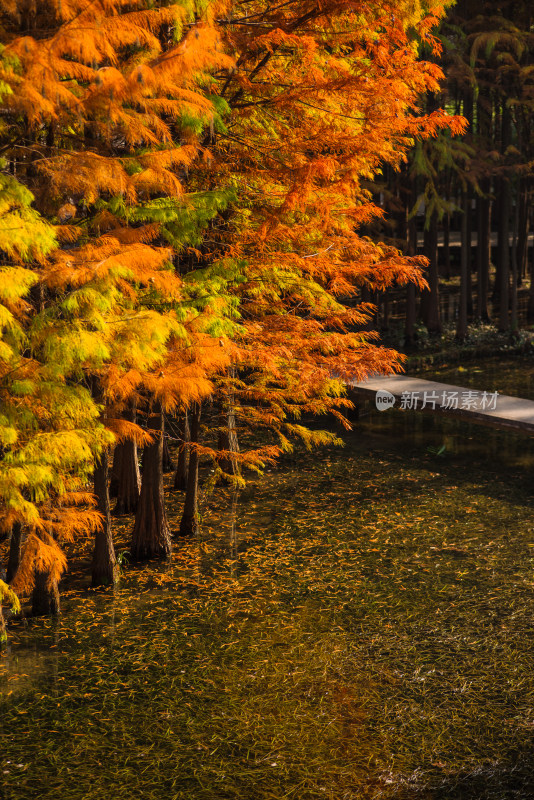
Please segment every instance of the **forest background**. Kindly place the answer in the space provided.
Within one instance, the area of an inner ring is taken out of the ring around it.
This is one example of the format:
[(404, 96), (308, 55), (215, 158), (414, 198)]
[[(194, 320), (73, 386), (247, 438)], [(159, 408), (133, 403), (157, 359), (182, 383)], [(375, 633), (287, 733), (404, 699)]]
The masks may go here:
[[(110, 585), (117, 577), (109, 496), (116, 496), (115, 512), (133, 515), (130, 553), (136, 560), (170, 556), (173, 536), (191, 536), (198, 528), (198, 468), (200, 459), (212, 459), (215, 480), (239, 484), (244, 469), (261, 469), (299, 437), (309, 446), (336, 441), (336, 435), (303, 425), (310, 416), (328, 415), (347, 426), (344, 380), (400, 369), (403, 356), (376, 343), (377, 309), (387, 324), (391, 298), (402, 297), (405, 346), (414, 347), (421, 321), (432, 335), (440, 333), (440, 277), (458, 282), (457, 338), (466, 339), (470, 319), (486, 321), (493, 312), (502, 331), (517, 331), (519, 290), (527, 275), (531, 183), (532, 37), (528, 3), (462, 2), (451, 8), (410, 0), (404, 2), (162, 3), (75, 0), (45, 3), (2, 2), (0, 226), (3, 258), (0, 276), (0, 522), (7, 562), (0, 590), (5, 604), (31, 592), (34, 614), (59, 611), (58, 583), (67, 565), (64, 544), (93, 535), (92, 585)], [(169, 459), (166, 423), (178, 444), (174, 491), (185, 493), (180, 530), (171, 531), (165, 513), (163, 470)], [(454, 262), (454, 232), (460, 236), (460, 258)], [(491, 232), (499, 237), (493, 266)]]

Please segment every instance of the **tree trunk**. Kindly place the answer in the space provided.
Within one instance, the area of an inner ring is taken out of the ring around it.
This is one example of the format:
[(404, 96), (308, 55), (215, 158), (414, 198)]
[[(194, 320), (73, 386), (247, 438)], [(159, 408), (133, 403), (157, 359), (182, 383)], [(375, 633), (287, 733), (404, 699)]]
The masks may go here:
[(383, 309), (381, 325), (381, 331), (389, 331), (389, 292), (387, 288), (383, 293), (382, 297), (383, 299)]
[(439, 294), (439, 287), (437, 253), (438, 236), (437, 223), (437, 216), (434, 212), (429, 222), (429, 226), (425, 233), (425, 255), (429, 260), (429, 264), (426, 277), (429, 285), (429, 290), (423, 291), (424, 305), (424, 321), (428, 331), (432, 334), (439, 334), (442, 330), (440, 317)]
[(510, 230), (509, 218), (510, 208), (510, 185), (508, 180), (505, 178), (500, 180), (498, 243), (498, 281), (499, 289), (498, 293), (499, 313), (499, 331), (509, 331), (510, 323), (509, 313), (510, 291), (510, 252), (509, 248)]
[[(491, 259), (492, 255), (491, 246), (491, 236), (492, 204), (490, 198), (492, 186), (491, 176), (487, 175), (480, 178), (480, 188), (483, 196), (477, 199), (477, 226), (478, 232), (477, 249), (477, 318), (481, 321), (486, 322), (490, 320), (488, 305)], [(494, 149), (493, 121), (494, 119), (492, 94), (479, 92), (477, 99), (477, 113), (476, 140), (478, 149), (485, 153)]]
[(148, 421), (148, 427), (155, 436), (153, 443), (144, 447), (142, 482), (140, 496), (132, 535), (131, 550), (132, 557), (136, 560), (143, 560), (153, 558), (169, 558), (172, 551), (170, 532), (165, 509), (163, 485), (163, 471), (162, 467), (163, 453), (164, 418), (159, 406), (153, 415)]
[(102, 527), (98, 529), (95, 535), (95, 540), (92, 563), (92, 586), (113, 585), (117, 579), (117, 567), (111, 529), (110, 500), (108, 486), (109, 473), (108, 464), (108, 453), (107, 448), (95, 462), (94, 475), (94, 492), (97, 498), (97, 506), (102, 518)]
[(472, 256), (472, 241), (473, 227), (472, 212), (471, 208), (472, 204), (471, 194), (469, 191), (466, 198), (464, 211), (467, 215), (465, 236), (467, 261), (466, 282), (467, 318), (472, 320), (473, 313)]
[(180, 447), (177, 461), (177, 465), (174, 480), (174, 489), (185, 491), (187, 487), (187, 482), (189, 455), (189, 451), (190, 433), (188, 412), (186, 408), (180, 419)]
[[(198, 509), (198, 474), (199, 456), (198, 451), (193, 445), (190, 450), (189, 464), (187, 486), (183, 514), (180, 524), (179, 535), (186, 537), (192, 536), (197, 534), (199, 530)], [(193, 405), (191, 412), (191, 424), (190, 437), (191, 445), (198, 444), (200, 428), (201, 406), (201, 402)]]
[(528, 301), (527, 312), (527, 322), (534, 323), (534, 248), (533, 246), (530, 257), (531, 261), (530, 266), (530, 285)]
[[(479, 199), (478, 200), (478, 231), (477, 254), (477, 318), (484, 322), (489, 322), (488, 301), (489, 276), (491, 257), (491, 202), (487, 196)], [(491, 185), (489, 180), (481, 182), (481, 187), (485, 195), (488, 195), (491, 189)]]
[(22, 544), (22, 528), (21, 523), (17, 522), (12, 525), (10, 544), (7, 568), (7, 582), (11, 583), (18, 569), (21, 560)]
[(464, 192), (463, 203), (463, 210), (461, 236), (461, 261), (460, 284), (460, 300), (458, 317), (456, 331), (456, 338), (461, 341), (465, 340), (468, 328), (467, 321), (468, 295), (468, 275), (470, 267), (470, 242), (468, 238), (470, 234), (468, 222), (468, 213), (470, 213), (470, 202), (468, 194)]
[(450, 240), (450, 215), (447, 211), (443, 218), (443, 246), (442, 269), (441, 273), (443, 277), (449, 280), (451, 276)]
[(164, 436), (163, 441), (162, 469), (164, 473), (174, 472), (175, 468), (169, 449), (167, 436)]
[(526, 277), (527, 271), (527, 251), (528, 245), (529, 223), (528, 192), (528, 185), (525, 179), (520, 179), (519, 200), (518, 222), (517, 239), (517, 254), (516, 252), (518, 271), (518, 286), (521, 286), (523, 281)]
[[(126, 440), (116, 446), (114, 455), (113, 470), (116, 482), (116, 494), (117, 500), (113, 514), (118, 515), (135, 513), (138, 505), (141, 485), (141, 478), (139, 466), (137, 443), (133, 440)], [(133, 402), (124, 413), (124, 418), (132, 423), (136, 423), (136, 408)]]
[[(510, 222), (511, 200), (511, 185), (508, 176), (504, 175), (499, 180), (499, 209), (497, 270), (498, 278), (499, 318), (499, 330), (503, 332), (509, 330), (510, 324), (509, 308), (510, 296)], [(503, 101), (501, 118), (502, 128), (501, 152), (505, 154), (511, 140), (511, 115), (507, 104)]]
[[(415, 329), (416, 319), (416, 286), (412, 283), (407, 284), (406, 297), (405, 327), (404, 334), (404, 346), (406, 350), (413, 348), (416, 342), (416, 333)], [(416, 216), (415, 215), (408, 219), (408, 216), (411, 209), (407, 206), (406, 213), (407, 224), (406, 233), (406, 247), (407, 255), (414, 257), (417, 253), (418, 236)], [(412, 185), (409, 202), (411, 206), (416, 202), (417, 194), (417, 186), (415, 181), (412, 181)]]
[(117, 498), (118, 494), (119, 478), (124, 442), (120, 442), (114, 446), (112, 464), (109, 476), (108, 491), (110, 499)]
[(141, 479), (138, 458), (137, 443), (131, 439), (117, 445), (114, 458), (114, 468), (117, 479), (117, 500), (113, 514), (118, 515), (131, 514), (136, 512), (140, 495)]
[(412, 283), (408, 283), (406, 290), (406, 304), (405, 319), (404, 342), (404, 346), (406, 350), (412, 349), (416, 343), (416, 333), (415, 329), (416, 319), (416, 286)]
[[(240, 474), (238, 460), (230, 454), (239, 454), (239, 446), (235, 420), (235, 414), (232, 406), (230, 405), (225, 413), (221, 408), (221, 416), (226, 424), (219, 427), (218, 434), (218, 451), (228, 454), (217, 458), (217, 462), (224, 474), (223, 478), (228, 482), (232, 482), (232, 478), (237, 478)], [(231, 404), (232, 398), (229, 399)]]
[(510, 325), (512, 333), (516, 333), (518, 328), (518, 287), (519, 283), (518, 266), (518, 235), (520, 206), (520, 198), (517, 196), (515, 206), (513, 230), (513, 242), (511, 260), (511, 282)]
[(45, 571), (36, 570), (35, 575), (35, 583), (32, 594), (32, 616), (57, 615), (60, 613), (60, 598), (57, 582), (49, 582), (49, 573)]
[[(111, 530), (109, 487), (108, 448), (106, 448), (95, 461), (93, 476), (94, 492), (97, 499), (97, 507), (102, 517), (102, 526), (96, 531), (91, 570), (92, 574), (92, 586), (111, 585), (116, 581), (116, 562)], [(100, 403), (104, 402), (102, 387), (97, 376), (93, 376), (92, 383), (92, 396)], [(105, 422), (105, 408), (102, 417), (102, 422)]]

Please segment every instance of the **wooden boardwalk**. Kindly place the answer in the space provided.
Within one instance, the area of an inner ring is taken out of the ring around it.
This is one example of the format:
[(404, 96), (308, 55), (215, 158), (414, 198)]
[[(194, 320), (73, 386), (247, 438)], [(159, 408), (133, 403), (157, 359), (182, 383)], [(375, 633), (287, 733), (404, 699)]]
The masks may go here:
[[(534, 435), (534, 401), (527, 399), (497, 394), (489, 389), (486, 392), (402, 375), (376, 376), (362, 382), (353, 382), (349, 384), (354, 393), (376, 399), (377, 393), (389, 393), (396, 399), (393, 408), (438, 413), (497, 428), (510, 429)], [(381, 404), (387, 409), (388, 397)]]

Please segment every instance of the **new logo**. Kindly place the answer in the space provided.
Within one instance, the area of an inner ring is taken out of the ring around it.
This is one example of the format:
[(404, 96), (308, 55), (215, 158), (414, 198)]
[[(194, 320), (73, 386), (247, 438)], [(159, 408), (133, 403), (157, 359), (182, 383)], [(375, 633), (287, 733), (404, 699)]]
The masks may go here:
[(377, 391), (375, 399), (376, 407), (379, 411), (383, 411), (394, 406), (395, 402), (395, 398), (393, 394), (385, 390)]

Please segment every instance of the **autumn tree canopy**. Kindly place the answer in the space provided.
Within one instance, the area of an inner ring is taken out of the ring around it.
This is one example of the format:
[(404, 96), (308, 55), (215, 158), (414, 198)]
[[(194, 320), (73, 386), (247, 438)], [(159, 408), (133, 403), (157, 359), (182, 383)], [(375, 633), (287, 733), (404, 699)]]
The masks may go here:
[[(309, 443), (333, 439), (330, 433), (312, 433), (299, 422), (304, 413), (342, 415), (345, 379), (399, 369), (399, 354), (379, 346), (365, 330), (369, 307), (362, 299), (363, 289), (422, 282), (423, 260), (362, 236), (359, 228), (380, 213), (365, 184), (387, 164), (398, 169), (412, 144), (445, 129), (460, 132), (464, 122), (438, 109), (422, 115), (419, 98), (439, 88), (440, 68), (420, 58), (422, 44), (437, 52), (433, 30), (445, 8), (413, 0), (254, 2), (146, 2), (142, 0), (56, 0), (49, 2), (9, 0), (1, 5), (2, 174), (0, 298), (2, 302), (0, 506), (4, 532), (23, 526), (27, 540), (14, 585), (30, 588), (39, 569), (57, 580), (65, 563), (57, 544), (64, 535), (93, 529), (103, 519), (92, 509), (86, 481), (96, 459), (100, 463), (110, 442), (131, 437), (148, 444), (161, 438), (163, 426), (154, 421), (147, 435), (123, 412), (133, 406), (153, 421), (161, 413), (183, 413), (210, 397), (242, 427), (264, 427), (278, 434), (272, 444), (234, 456), (258, 468), (297, 435)], [(192, 453), (217, 455), (211, 446), (192, 442)], [(161, 455), (156, 455), (152, 499), (158, 492)]]

